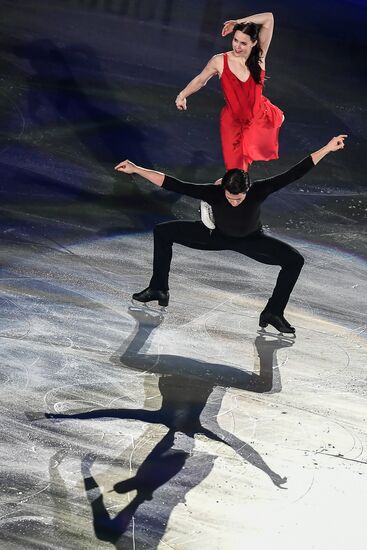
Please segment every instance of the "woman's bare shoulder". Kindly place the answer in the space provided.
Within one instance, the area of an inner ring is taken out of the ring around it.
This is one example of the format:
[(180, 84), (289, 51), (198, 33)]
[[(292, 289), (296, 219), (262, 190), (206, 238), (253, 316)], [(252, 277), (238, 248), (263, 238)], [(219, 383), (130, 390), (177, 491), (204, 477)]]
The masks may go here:
[(218, 53), (220, 54), (216, 54), (211, 58), (210, 62), (212, 65), (217, 71), (220, 76), (223, 71), (224, 61), (224, 53)]

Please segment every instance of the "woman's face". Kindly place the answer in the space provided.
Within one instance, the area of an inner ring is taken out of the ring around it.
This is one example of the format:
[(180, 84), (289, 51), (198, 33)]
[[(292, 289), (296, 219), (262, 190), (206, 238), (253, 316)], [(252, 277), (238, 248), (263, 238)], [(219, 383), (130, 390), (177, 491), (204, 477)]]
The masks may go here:
[(237, 30), (234, 34), (232, 41), (233, 52), (235, 56), (247, 58), (250, 56), (252, 48), (256, 45), (257, 41), (252, 41), (249, 35)]

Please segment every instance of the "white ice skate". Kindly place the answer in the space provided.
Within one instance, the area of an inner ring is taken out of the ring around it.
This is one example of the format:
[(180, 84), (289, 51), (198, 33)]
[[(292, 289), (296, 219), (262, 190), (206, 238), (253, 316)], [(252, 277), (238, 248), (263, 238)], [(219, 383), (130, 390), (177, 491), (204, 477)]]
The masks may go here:
[(215, 223), (212, 208), (209, 204), (203, 201), (201, 201), (200, 205), (201, 219), (204, 225), (208, 228), (212, 230), (215, 229)]

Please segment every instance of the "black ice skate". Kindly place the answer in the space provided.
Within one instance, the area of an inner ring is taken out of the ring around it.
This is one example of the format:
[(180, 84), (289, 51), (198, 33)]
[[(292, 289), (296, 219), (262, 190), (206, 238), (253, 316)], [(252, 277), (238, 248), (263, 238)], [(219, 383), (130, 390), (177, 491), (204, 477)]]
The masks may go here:
[(295, 328), (285, 319), (283, 315), (276, 315), (270, 312), (264, 311), (260, 314), (259, 325), (260, 327), (265, 328), (269, 325), (273, 326), (277, 331), (284, 333), (288, 333), (295, 334)]
[(164, 307), (168, 306), (169, 300), (169, 290), (162, 291), (164, 290), (155, 290), (148, 287), (140, 292), (133, 294), (132, 298), (137, 301), (145, 303), (152, 301), (158, 301), (159, 305)]

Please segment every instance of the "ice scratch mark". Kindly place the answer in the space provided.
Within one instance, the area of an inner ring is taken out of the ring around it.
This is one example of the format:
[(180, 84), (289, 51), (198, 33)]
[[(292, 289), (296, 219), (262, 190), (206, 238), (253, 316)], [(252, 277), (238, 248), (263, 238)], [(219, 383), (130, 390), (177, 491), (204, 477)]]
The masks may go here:
[(273, 370), (277, 368), (281, 368), (285, 366), (287, 363), (289, 359), (289, 357), (287, 354), (283, 361), (281, 361), (278, 365), (278, 361), (276, 361), (272, 368), (273, 368)]
[[(18, 336), (9, 336), (5, 334), (0, 336), (3, 338), (15, 339), (20, 340), (25, 339), (29, 334), (31, 330), (31, 324), (26, 313), (24, 309), (15, 302), (9, 298), (8, 297), (4, 299), (4, 302), (7, 302), (12, 305), (15, 309), (15, 310), (19, 310), (23, 317), (27, 325), (28, 323), (28, 328), (25, 333)], [(0, 291), (3, 295), (4, 294), (6, 293), (4, 291)]]
[(148, 397), (145, 398), (145, 401), (154, 400), (161, 397), (161, 393), (158, 393), (152, 396)]
[(305, 497), (311, 490), (314, 484), (315, 478), (313, 474), (313, 476), (309, 486), (304, 493), (295, 500), (292, 502), (295, 503), (299, 501)]
[(193, 324), (199, 321), (207, 321), (209, 317), (213, 315), (224, 305), (230, 303), (230, 299), (226, 299), (210, 309), (210, 310), (198, 315), (192, 319), (185, 323), (181, 325), (181, 328), (188, 327)]
[(348, 458), (341, 454), (335, 455), (334, 454), (325, 452), (322, 449), (322, 451), (315, 453), (318, 454), (329, 456), (335, 458), (339, 458), (337, 459), (344, 460), (354, 462), (361, 464), (367, 465), (367, 462), (351, 458)]
[[(84, 258), (67, 247), (63, 245), (57, 241), (49, 237), (44, 236), (45, 239), (50, 241), (57, 245), (59, 248), (58, 252), (64, 251), (67, 254), (78, 260), (82, 264), (92, 268), (94, 272), (99, 272), (106, 276), (107, 275), (113, 275), (116, 279), (114, 281), (114, 286), (118, 285), (120, 292), (124, 295), (130, 296), (119, 283), (120, 279), (116, 277), (116, 273), (104, 268), (99, 267), (95, 263), (93, 264), (89, 262)], [(113, 308), (109, 308), (112, 309), (115, 311)]]
[[(180, 535), (171, 538), (169, 542), (163, 541), (162, 538), (159, 542), (171, 549), (175, 550), (182, 548), (193, 548), (192, 543), (203, 539), (203, 535), (198, 532), (192, 531), (190, 535)], [(186, 544), (191, 544), (190, 546), (186, 546)], [(191, 536), (196, 535), (198, 536)]]
[[(66, 384), (62, 386), (56, 387), (51, 388), (44, 396), (43, 400), (46, 407), (50, 407), (48, 402), (49, 398), (52, 393), (60, 393), (64, 390), (70, 397), (73, 388), (82, 388), (86, 385), (82, 383), (76, 383), (74, 384)], [(53, 407), (60, 405), (63, 405), (67, 403), (72, 403), (70, 402), (77, 400), (79, 403), (81, 400), (80, 393), (76, 395), (76, 399), (68, 399), (68, 401), (62, 401), (58, 402), (52, 406), (53, 410), (57, 410)], [(93, 401), (89, 399), (85, 402), (89, 407), (92, 405), (98, 407), (103, 407), (103, 404), (97, 401)]]
[(172, 545), (168, 543), (167, 542), (162, 540), (161, 538), (159, 542), (161, 545), (162, 543), (163, 548), (168, 548), (172, 550), (175, 550), (174, 546), (170, 546)]
[(361, 326), (356, 328), (352, 330), (350, 330), (350, 334), (351, 332), (353, 336), (356, 335), (364, 334), (366, 331), (367, 325), (363, 325)]
[(38, 356), (33, 362), (32, 364), (27, 367), (25, 367), (26, 375), (26, 382), (24, 388), (24, 389), (28, 388), (30, 378), (29, 373), (29, 369), (33, 368), (38, 362), (40, 360), (40, 356)]
[(29, 496), (18, 501), (16, 504), (22, 504), (29, 501), (32, 498), (45, 491), (50, 487), (50, 483), (48, 483), (44, 488), (38, 491), (37, 492), (30, 495)]
[[(360, 439), (353, 432), (351, 427), (348, 428), (344, 425), (336, 421), (333, 422), (333, 423), (345, 430), (351, 438), (352, 440), (352, 445), (344, 454), (350, 453), (355, 449), (359, 448), (360, 450), (358, 454), (355, 456), (360, 457), (363, 451), (363, 445)], [(358, 447), (357, 445), (357, 440), (359, 443)]]
[(237, 409), (238, 409), (238, 404), (237, 397), (233, 396), (232, 400), (235, 401), (234, 405), (226, 410), (222, 412), (220, 412), (214, 417), (219, 418), (222, 416), (224, 416), (230, 414), (233, 419), (233, 411)]
[(121, 400), (125, 401), (128, 400), (131, 404), (131, 402), (134, 403), (138, 402), (138, 399), (134, 398), (129, 397), (131, 396), (125, 395), (121, 395), (115, 398), (114, 398), (108, 402), (107, 407), (108, 408), (113, 408), (112, 406), (117, 402)]

